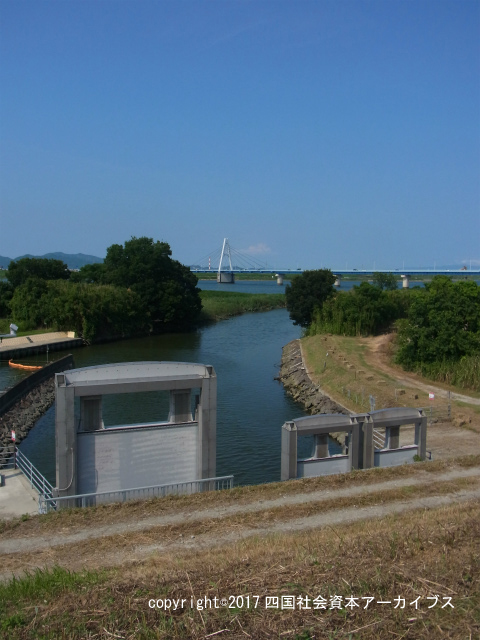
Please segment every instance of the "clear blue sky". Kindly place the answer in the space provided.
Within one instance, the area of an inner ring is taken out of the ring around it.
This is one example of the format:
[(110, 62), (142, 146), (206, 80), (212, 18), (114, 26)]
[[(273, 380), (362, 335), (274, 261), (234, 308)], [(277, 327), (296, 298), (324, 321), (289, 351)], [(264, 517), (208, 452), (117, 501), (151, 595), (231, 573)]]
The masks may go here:
[(42, 254), (57, 251), (105, 256), (107, 246), (144, 235), (170, 243), (174, 258), (189, 264), (220, 248), (225, 235), (233, 247), (275, 267), (420, 267), (451, 264), (480, 266), (480, 0), (379, 1), (177, 0), (0, 0), (0, 255)]

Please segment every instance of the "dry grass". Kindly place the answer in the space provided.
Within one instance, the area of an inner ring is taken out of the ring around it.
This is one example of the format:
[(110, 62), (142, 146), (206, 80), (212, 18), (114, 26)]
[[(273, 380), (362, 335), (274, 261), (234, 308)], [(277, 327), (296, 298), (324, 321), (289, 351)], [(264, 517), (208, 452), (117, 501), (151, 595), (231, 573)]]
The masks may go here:
[[(389, 374), (379, 368), (379, 354), (372, 351), (372, 339), (348, 337), (328, 334), (312, 336), (302, 339), (302, 347), (308, 369), (312, 379), (334, 400), (354, 411), (370, 410), (369, 395), (375, 396), (376, 409), (399, 406), (430, 407), (430, 402), (425, 385), (463, 393), (463, 389), (457, 389), (437, 382), (433, 382), (408, 372), (393, 364), (388, 355), (390, 342), (387, 341), (383, 347), (389, 363)], [(448, 401), (437, 394), (433, 404), (434, 411), (442, 415), (447, 415)], [(418, 384), (411, 386), (398, 381), (406, 375)], [(473, 406), (464, 405), (464, 411), (477, 415)], [(458, 405), (452, 403), (452, 414), (455, 418)], [(475, 392), (468, 392), (471, 396), (478, 397)]]
[(357, 486), (364, 486), (401, 478), (411, 478), (439, 473), (458, 468), (470, 468), (480, 465), (480, 454), (455, 458), (382, 469), (377, 468), (343, 474), (259, 485), (237, 487), (229, 491), (204, 493), (187, 496), (170, 496), (165, 498), (109, 504), (90, 508), (65, 510), (32, 517), (25, 521), (20, 518), (0, 521), (0, 540), (12, 537), (28, 537), (54, 532), (58, 535), (71, 533), (79, 528), (107, 525), (132, 520), (138, 521), (152, 517), (180, 512), (198, 511), (235, 505), (247, 505), (259, 501), (272, 500), (289, 495), (306, 494), (323, 489), (332, 490)]
[(209, 535), (209, 540), (219, 544), (228, 540), (231, 534), (239, 535), (245, 532), (251, 535), (254, 530), (265, 533), (268, 528), (279, 523), (286, 525), (295, 520), (324, 515), (330, 512), (355, 508), (358, 509), (400, 502), (404, 503), (435, 496), (442, 496), (475, 489), (480, 485), (480, 477), (466, 477), (453, 480), (409, 485), (349, 496), (339, 496), (303, 503), (272, 507), (252, 511), (214, 517), (208, 516), (194, 520), (190, 519), (185, 522), (151, 526), (140, 531), (128, 531), (113, 535), (105, 535), (74, 542), (75, 553), (72, 559), (72, 543), (26, 553), (17, 553), (2, 557), (2, 571), (18, 572), (27, 567), (58, 565), (64, 567), (77, 569), (81, 567), (98, 568), (110, 564), (116, 564), (128, 558), (128, 549), (141, 551), (141, 547), (179, 545), (189, 538), (203, 536), (203, 544), (210, 544), (204, 537)]
[[(0, 593), (8, 635), (12, 640), (34, 638), (214, 638), (292, 638), (298, 640), (333, 638), (380, 640), (387, 638), (428, 639), (448, 638), (453, 640), (478, 637), (480, 630), (479, 607), (480, 505), (476, 502), (431, 510), (412, 512), (398, 516), (293, 535), (280, 535), (247, 540), (222, 549), (152, 556), (148, 561), (100, 576), (80, 575), (67, 586), (51, 586), (46, 592), (39, 581), (33, 594), (19, 584), (9, 585)], [(288, 596), (315, 598), (320, 595), (328, 600), (336, 594), (344, 599), (354, 596), (361, 606), (354, 609), (265, 609), (266, 596)], [(192, 594), (196, 599), (244, 596), (244, 607), (197, 610), (189, 607)], [(150, 598), (186, 599), (185, 607), (167, 613), (148, 607)], [(451, 597), (454, 608), (441, 608)], [(405, 599), (405, 606), (395, 605), (397, 597)], [(431, 607), (434, 595), (440, 597), (437, 606)], [(253, 596), (259, 596), (257, 609), (253, 607)], [(411, 603), (419, 596), (418, 609)], [(246, 596), (250, 596), (250, 608), (246, 607)], [(366, 608), (366, 597), (374, 597)], [(380, 599), (391, 604), (377, 604)]]

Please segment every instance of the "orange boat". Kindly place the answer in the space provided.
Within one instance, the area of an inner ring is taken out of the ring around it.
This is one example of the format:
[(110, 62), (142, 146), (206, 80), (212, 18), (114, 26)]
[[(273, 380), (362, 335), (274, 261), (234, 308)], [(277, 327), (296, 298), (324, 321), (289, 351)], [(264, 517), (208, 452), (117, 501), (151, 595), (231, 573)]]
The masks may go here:
[(9, 366), (20, 369), (24, 370), (28, 370), (32, 371), (41, 369), (43, 368), (42, 366), (24, 365), (16, 363), (15, 363), (11, 360), (9, 360)]

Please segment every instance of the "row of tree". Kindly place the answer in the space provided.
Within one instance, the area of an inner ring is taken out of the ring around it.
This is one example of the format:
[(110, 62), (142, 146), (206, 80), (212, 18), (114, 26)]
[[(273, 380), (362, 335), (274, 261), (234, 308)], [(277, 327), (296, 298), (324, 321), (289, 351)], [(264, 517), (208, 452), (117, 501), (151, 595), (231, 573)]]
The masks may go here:
[[(367, 320), (366, 326), (359, 325), (356, 316), (361, 308), (370, 300), (372, 309), (365, 316), (379, 315), (379, 306), (388, 307), (388, 297), (382, 294), (383, 290), (397, 292), (397, 281), (393, 274), (377, 272), (373, 273), (373, 286), (366, 282), (358, 287), (353, 287), (353, 295), (358, 294), (358, 298), (354, 300), (349, 296), (342, 296), (343, 291), (336, 295), (333, 286), (336, 278), (329, 269), (306, 271), (293, 279), (291, 286), (286, 289), (286, 300), (291, 319), (295, 324), (305, 328), (311, 327), (312, 323), (321, 321), (318, 314), (329, 304), (330, 309), (322, 320), (327, 323), (337, 322), (336, 330), (324, 327), (326, 331), (351, 335), (374, 333), (378, 331), (377, 324)], [(381, 313), (380, 323), (385, 324), (391, 321), (391, 314), (387, 313), (385, 319)], [(343, 318), (345, 314), (351, 318), (344, 323)], [(335, 311), (335, 305), (338, 305), (338, 315)]]
[(329, 270), (306, 271), (294, 280), (291, 287), (287, 289), (287, 307), (294, 323), (304, 327), (309, 335), (325, 332), (349, 336), (374, 335), (396, 328), (398, 334), (396, 344), (396, 361), (408, 370), (416, 370), (427, 376), (454, 384), (480, 390), (480, 288), (474, 281), (462, 281), (455, 283), (445, 276), (436, 276), (422, 288), (399, 290), (393, 274), (374, 274), (373, 285), (365, 282), (347, 292), (335, 292), (333, 286), (335, 278)]
[(123, 245), (115, 244), (109, 247), (103, 263), (87, 265), (78, 272), (70, 272), (62, 261), (45, 259), (25, 258), (10, 264), (6, 273), (7, 281), (0, 283), (0, 316), (11, 315), (16, 322), (26, 329), (48, 326), (58, 330), (73, 329), (88, 340), (101, 337), (153, 333), (169, 330), (186, 330), (198, 322), (201, 310), (200, 290), (196, 287), (198, 279), (188, 268), (172, 258), (169, 244), (144, 237), (133, 237)]

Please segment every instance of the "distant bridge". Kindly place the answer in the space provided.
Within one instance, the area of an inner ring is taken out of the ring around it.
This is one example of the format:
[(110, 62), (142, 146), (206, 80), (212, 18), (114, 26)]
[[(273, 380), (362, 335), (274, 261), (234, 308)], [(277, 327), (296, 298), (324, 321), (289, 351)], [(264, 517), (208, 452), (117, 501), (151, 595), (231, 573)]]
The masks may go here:
[[(406, 270), (409, 276), (418, 276), (422, 275), (429, 276), (439, 275), (454, 276), (465, 276), (470, 275), (480, 277), (480, 270), (464, 270), (460, 269), (456, 270), (424, 269), (403, 270), (397, 269), (377, 269), (373, 270), (363, 269), (355, 269), (351, 270), (339, 269), (339, 270), (328, 267), (321, 267), (330, 270), (333, 274), (341, 276), (353, 276), (358, 275), (373, 276), (374, 273), (392, 273), (400, 278)], [(281, 268), (265, 268), (251, 269), (236, 267), (232, 267), (232, 269), (224, 270), (236, 274), (275, 274), (279, 273), (285, 276), (302, 274), (305, 270), (301, 269)], [(195, 273), (207, 273), (216, 271), (218, 274), (218, 269), (210, 269), (207, 267), (200, 268), (196, 266), (189, 269)]]
[[(273, 268), (262, 264), (253, 258), (231, 248), (228, 239), (225, 237), (221, 251), (213, 252), (213, 260), (216, 265), (218, 258), (218, 268), (212, 268), (212, 256), (202, 259), (199, 263), (206, 262), (205, 267), (200, 264), (190, 266), (191, 271), (195, 273), (217, 272), (217, 283), (234, 283), (236, 274), (267, 274), (274, 275), (277, 279), (278, 284), (282, 284), (284, 277), (301, 274), (305, 271), (300, 268), (295, 269), (289, 268)], [(433, 269), (367, 269), (330, 269), (337, 279), (334, 285), (339, 286), (342, 276), (372, 276), (377, 272), (394, 274), (403, 280), (403, 287), (408, 287), (410, 277), (417, 276), (433, 276), (437, 275), (456, 276), (475, 276), (480, 277), (480, 270), (464, 269), (449, 270)]]

